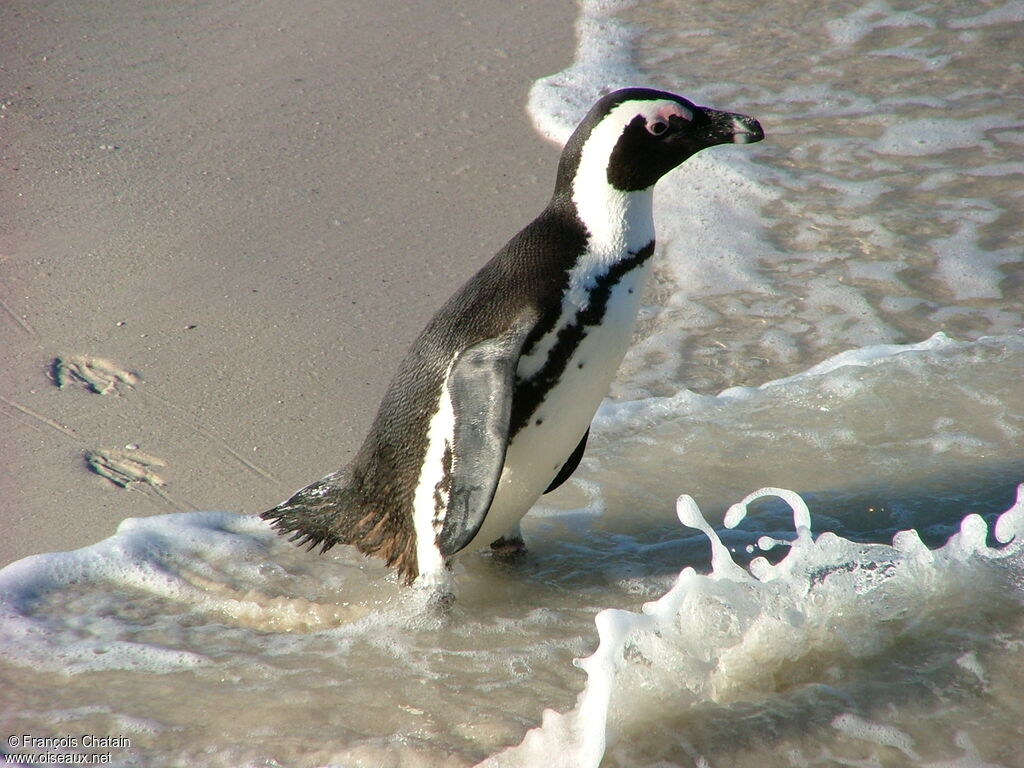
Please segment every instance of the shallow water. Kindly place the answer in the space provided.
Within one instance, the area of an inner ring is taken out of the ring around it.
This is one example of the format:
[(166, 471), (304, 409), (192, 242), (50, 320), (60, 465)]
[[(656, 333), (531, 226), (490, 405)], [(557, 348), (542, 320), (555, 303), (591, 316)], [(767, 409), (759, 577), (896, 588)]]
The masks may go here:
[(537, 84), (531, 102), (540, 130), (564, 138), (595, 89), (641, 82), (678, 91), (697, 103), (746, 112), (762, 120), (768, 139), (754, 147), (710, 149), (687, 163), (660, 185), (656, 215), (663, 279), (647, 340), (635, 352), (625, 383), (659, 394), (684, 385), (705, 393), (797, 372), (839, 351), (869, 344), (916, 342), (940, 329), (963, 339), (1021, 329), (1022, 177), (1024, 67), (1016, 50), (1024, 16), (1020, 2), (848, 3), (844, 2), (765, 4), (742, 1), (694, 3), (650, 1), (588, 3), (587, 47), (600, 57), (578, 56), (577, 66)]
[[(958, 343), (940, 337), (914, 347), (867, 348), (791, 379), (752, 389), (605, 405), (597, 418), (598, 437), (570, 491), (535, 512), (524, 527), (532, 552), (513, 565), (483, 555), (464, 558), (457, 570), (458, 602), (446, 610), (415, 590), (402, 590), (383, 568), (344, 550), (321, 558), (296, 550), (255, 519), (228, 513), (189, 513), (125, 521), (117, 535), (82, 551), (30, 557), (0, 571), (0, 656), (7, 700), (4, 729), (16, 734), (117, 734), (131, 739), (132, 747), (111, 752), (127, 765), (470, 765), (493, 756), (500, 765), (552, 764), (595, 765), (593, 740), (610, 742), (604, 765), (831, 765), (841, 758), (893, 765), (935, 764), (977, 754), (993, 765), (1013, 766), (1024, 732), (1020, 703), (1024, 571), (1019, 538), (1006, 548), (985, 532), (1013, 504), (1020, 473), (1021, 396), (1014, 377), (1024, 364), (1024, 341), (1015, 336)], [(707, 535), (682, 527), (673, 513), (674, 488), (691, 488), (710, 519), (720, 521), (738, 486), (754, 487), (775, 476), (806, 492), (817, 542), (807, 541), (775, 570), (744, 576), (765, 538), (792, 540), (793, 516), (787, 505), (765, 499), (737, 529), (720, 533), (730, 551), (712, 565)], [(679, 579), (660, 629), (622, 624), (600, 633), (605, 661), (582, 672), (572, 663), (597, 647), (594, 617), (609, 607), (633, 613), (668, 592)], [(572, 723), (554, 721), (510, 754), (547, 707)], [(575, 700), (605, 690), (609, 722)], [(972, 546), (945, 544), (967, 515)]]
[[(435, 606), (419, 591), (402, 590), (381, 566), (345, 551), (309, 556), (276, 537), (260, 522), (225, 511), (126, 520), (116, 536), (79, 552), (27, 558), (0, 571), (0, 723), (5, 734), (78, 738), (77, 750), (123, 765), (568, 766), (1023, 766), (1024, 570), (1020, 548), (1017, 485), (1024, 481), (1024, 339), (1021, 328), (1022, 65), (1013, 43), (1024, 29), (1021, 3), (788, 3), (777, 6), (730, 2), (593, 3), (583, 8), (577, 65), (536, 85), (529, 105), (540, 130), (561, 137), (600, 91), (629, 83), (668, 87), (704, 104), (756, 115), (769, 136), (762, 144), (708, 150), (664, 181), (657, 194), (658, 272), (638, 341), (594, 425), (588, 453), (572, 482), (540, 503), (523, 524), (531, 553), (517, 564), (475, 554), (457, 565), (455, 606)], [(797, 490), (809, 508), (811, 535), (796, 536), (794, 498), (757, 500), (735, 530), (720, 525), (729, 506), (766, 485)], [(84, 734), (124, 736), (131, 746), (86, 748)]]

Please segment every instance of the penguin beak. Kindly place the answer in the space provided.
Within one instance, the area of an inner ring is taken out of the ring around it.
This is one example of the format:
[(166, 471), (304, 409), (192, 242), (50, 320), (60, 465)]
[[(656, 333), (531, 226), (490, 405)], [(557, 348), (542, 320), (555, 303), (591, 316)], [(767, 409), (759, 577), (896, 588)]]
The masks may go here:
[(743, 144), (754, 143), (760, 141), (764, 138), (764, 132), (758, 121), (748, 116), (736, 113), (723, 112), (707, 108), (700, 108), (700, 113), (703, 117), (702, 123), (701, 138), (707, 147), (728, 143)]

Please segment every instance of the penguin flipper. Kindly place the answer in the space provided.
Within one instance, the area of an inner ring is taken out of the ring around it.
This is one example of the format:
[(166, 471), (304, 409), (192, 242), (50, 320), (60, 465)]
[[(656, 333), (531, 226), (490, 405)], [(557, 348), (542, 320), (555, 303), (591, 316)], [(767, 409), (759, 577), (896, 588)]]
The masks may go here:
[(556, 489), (566, 481), (577, 468), (583, 456), (589, 435), (589, 426), (580, 442), (544, 492), (545, 494), (551, 492)]
[(463, 549), (479, 531), (492, 501), (504, 465), (510, 418), (515, 369), (524, 334), (513, 332), (494, 338), (490, 338), (466, 348), (457, 358), (446, 381), (454, 413), (453, 443), (451, 452), (450, 491), (438, 542), (441, 554), (447, 558)]

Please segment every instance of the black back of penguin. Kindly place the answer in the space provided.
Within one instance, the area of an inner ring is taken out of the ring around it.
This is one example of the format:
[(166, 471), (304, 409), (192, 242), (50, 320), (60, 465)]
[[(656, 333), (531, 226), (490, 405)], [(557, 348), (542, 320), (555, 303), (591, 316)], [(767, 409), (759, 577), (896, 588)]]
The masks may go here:
[[(454, 486), (483, 475), (480, 490), (467, 491), (467, 500), (448, 499), (450, 520), (439, 526), (438, 545), (447, 556), (471, 538), (464, 530), (442, 542), (443, 526), (452, 529), (479, 523), (494, 490), (504, 453), (511, 425), (522, 423), (528, 397), (513, 371), (518, 355), (555, 326), (571, 271), (588, 247), (589, 234), (573, 199), (573, 185), (584, 148), (594, 128), (617, 106), (634, 101), (673, 100), (689, 113), (704, 119), (702, 109), (675, 95), (646, 89), (628, 89), (608, 95), (596, 103), (567, 143), (561, 155), (553, 198), (543, 212), (522, 230), (443, 305), (414, 342), (388, 388), (362, 447), (347, 467), (297, 492), (287, 501), (261, 515), (296, 542), (325, 550), (339, 543), (356, 545), (364, 554), (380, 556), (410, 583), (419, 574), (413, 500), (428, 445), (428, 432), (443, 390), (453, 382), (453, 365), (468, 350), (501, 338), (505, 367), (484, 374), (508, 379), (508, 406), (495, 414), (501, 424), (478, 427), (489, 434), (462, 439), (463, 453), (458, 453), (459, 439), (453, 440), (455, 456), (446, 456), (448, 485), (452, 467), (464, 464)], [(711, 143), (659, 140), (640, 117), (627, 124), (609, 157), (607, 179), (617, 190), (644, 189), (695, 152)], [(752, 119), (712, 112), (733, 120), (746, 119), (747, 141), (760, 140), (760, 127)], [(487, 386), (474, 384), (461, 390), (463, 399), (470, 399)], [(464, 421), (463, 435), (473, 428), (466, 414), (455, 414)], [(726, 130), (721, 126), (705, 126), (702, 130)], [(478, 522), (465, 524), (459, 515)], [(466, 511), (452, 509), (462, 503)], [(483, 458), (473, 464), (476, 452)]]
[(419, 575), (410, 506), (427, 440), (427, 427), (451, 361), (465, 348), (506, 331), (516, 322), (541, 322), (564, 289), (566, 271), (549, 268), (558, 254), (568, 262), (585, 247), (585, 234), (564, 206), (551, 206), (519, 233), (442, 306), (411, 346), (384, 395), (374, 421), (358, 453), (347, 467), (300, 490), (285, 502), (262, 514), (283, 534), (290, 532), (295, 543), (325, 551), (337, 544), (352, 544), (365, 554), (381, 557), (410, 583)]

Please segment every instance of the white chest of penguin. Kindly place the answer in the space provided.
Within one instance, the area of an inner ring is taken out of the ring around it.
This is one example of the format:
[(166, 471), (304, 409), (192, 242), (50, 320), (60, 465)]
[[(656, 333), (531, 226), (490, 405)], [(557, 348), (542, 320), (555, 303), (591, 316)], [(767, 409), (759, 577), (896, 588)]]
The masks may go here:
[[(585, 434), (631, 342), (651, 262), (648, 258), (611, 285), (600, 322), (583, 327), (584, 334), (569, 355), (565, 367), (536, 410), (508, 445), (504, 468), (490, 509), (483, 525), (467, 549), (480, 548), (509, 533), (551, 482)], [(595, 275), (586, 275), (580, 281), (582, 290), (570, 288), (563, 299), (562, 313), (554, 328), (539, 341), (533, 353), (521, 358), (517, 372), (520, 379), (528, 379), (544, 365), (562, 329), (573, 323), (586, 308)]]

